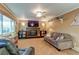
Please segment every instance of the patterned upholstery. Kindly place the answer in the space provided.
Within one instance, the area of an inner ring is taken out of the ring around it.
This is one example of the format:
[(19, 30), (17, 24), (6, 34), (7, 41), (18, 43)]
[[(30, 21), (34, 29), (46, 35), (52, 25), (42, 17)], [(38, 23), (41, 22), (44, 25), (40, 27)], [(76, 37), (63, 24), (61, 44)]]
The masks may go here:
[(71, 35), (66, 33), (62, 33), (54, 32), (49, 36), (51, 37), (46, 36), (45, 35), (44, 40), (48, 42), (57, 48), (61, 50), (68, 49), (69, 48), (73, 48), (73, 43), (72, 39), (73, 39)]

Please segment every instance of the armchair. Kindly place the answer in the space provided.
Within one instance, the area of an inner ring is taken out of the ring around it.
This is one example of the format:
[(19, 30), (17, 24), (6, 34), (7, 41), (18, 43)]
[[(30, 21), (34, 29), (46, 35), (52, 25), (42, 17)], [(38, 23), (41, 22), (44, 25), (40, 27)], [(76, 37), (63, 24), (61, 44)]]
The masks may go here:
[(35, 50), (34, 47), (22, 48), (17, 48), (16, 45), (11, 42), (11, 41), (3, 39), (0, 39), (0, 55), (34, 55), (35, 54)]

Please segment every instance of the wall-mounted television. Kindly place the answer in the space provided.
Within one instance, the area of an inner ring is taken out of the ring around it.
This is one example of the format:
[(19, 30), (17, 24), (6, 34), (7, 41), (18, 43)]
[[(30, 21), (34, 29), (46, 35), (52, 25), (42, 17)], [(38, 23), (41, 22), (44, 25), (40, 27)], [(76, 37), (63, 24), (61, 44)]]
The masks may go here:
[(39, 21), (29, 20), (28, 23), (28, 27), (39, 27)]

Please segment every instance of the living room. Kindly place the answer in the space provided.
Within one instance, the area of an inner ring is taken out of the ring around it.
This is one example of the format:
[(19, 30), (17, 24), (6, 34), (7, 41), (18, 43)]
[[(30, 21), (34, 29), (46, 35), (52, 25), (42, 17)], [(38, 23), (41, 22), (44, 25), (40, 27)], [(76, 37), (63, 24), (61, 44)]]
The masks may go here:
[[(24, 55), (31, 55), (29, 54), (36, 55), (78, 55), (79, 53), (79, 42), (78, 38), (79, 30), (78, 31), (79, 27), (79, 10), (78, 6), (79, 4), (71, 3), (73, 4), (69, 3), (1, 3), (0, 6), (0, 13), (1, 11), (0, 18), (0, 40), (1, 38), (0, 44), (0, 48), (2, 52), (1, 51), (0, 55), (4, 54), (2, 55), (7, 55), (8, 50), (6, 53), (1, 53), (7, 48), (3, 49), (5, 45), (8, 45), (6, 44), (1, 43), (6, 41), (4, 40), (7, 40), (11, 42), (15, 45), (18, 47), (16, 48), (25, 48), (23, 49), (27, 48), (27, 53)], [(12, 48), (13, 49), (8, 51), (10, 51), (10, 54), (17, 55), (15, 54), (20, 54), (20, 52), (18, 53), (11, 52), (11, 51), (16, 49)], [(25, 50), (22, 50), (21, 53), (22, 55), (22, 52)], [(9, 48), (10, 50), (10, 47)]]

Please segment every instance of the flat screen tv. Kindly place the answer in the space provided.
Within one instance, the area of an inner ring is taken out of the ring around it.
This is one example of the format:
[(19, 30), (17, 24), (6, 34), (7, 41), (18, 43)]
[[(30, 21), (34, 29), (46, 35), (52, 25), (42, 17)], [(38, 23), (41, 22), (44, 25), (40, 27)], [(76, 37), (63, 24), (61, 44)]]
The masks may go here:
[(39, 21), (30, 20), (29, 22), (28, 20), (28, 27), (39, 27)]

